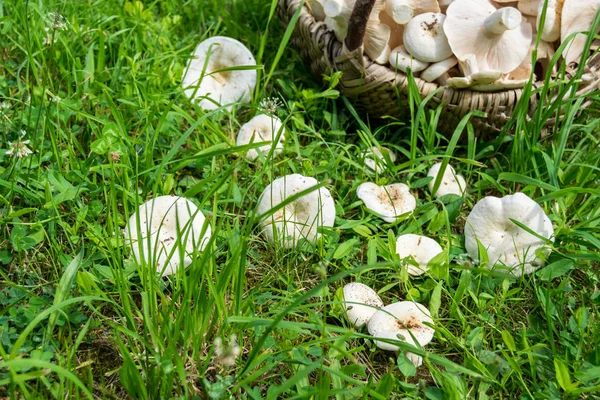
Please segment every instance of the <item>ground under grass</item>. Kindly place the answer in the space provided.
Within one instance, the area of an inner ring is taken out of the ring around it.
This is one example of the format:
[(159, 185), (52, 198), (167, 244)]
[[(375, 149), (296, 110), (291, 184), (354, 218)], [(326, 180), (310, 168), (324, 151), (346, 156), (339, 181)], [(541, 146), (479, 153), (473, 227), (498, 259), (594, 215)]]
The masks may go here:
[[(283, 35), (271, 0), (134, 2), (97, 0), (84, 2), (42, 1), (0, 1), (0, 397), (15, 398), (379, 398), (595, 398), (600, 390), (600, 160), (596, 93), (591, 94), (592, 107), (577, 115), (579, 100), (566, 97), (549, 108), (567, 110), (567, 117), (546, 136), (542, 135), (543, 113), (531, 121), (516, 119), (518, 133), (484, 141), (468, 125), (451, 139), (437, 134), (434, 116), (413, 114), (412, 121), (372, 121), (355, 113), (350, 101), (309, 73)], [(474, 265), (465, 256), (463, 229), (469, 211), (482, 196), (512, 194), (521, 191), (537, 201), (551, 218), (555, 231), (553, 250), (545, 268), (521, 278)], [(170, 194), (185, 196), (197, 204), (212, 223), (213, 239), (187, 270), (163, 279), (133, 261), (121, 235), (128, 217), (147, 199)], [(261, 236), (254, 211), (259, 194), (274, 178), (297, 172), (323, 181), (335, 199), (337, 216), (334, 228), (326, 230), (316, 245), (287, 250), (270, 244)], [(188, 56), (199, 41), (213, 35), (227, 35), (245, 42), (263, 67), (252, 102), (230, 111), (203, 112), (184, 96), (179, 83)], [(435, 339), (424, 351), (425, 363), (416, 370), (403, 355), (378, 350), (366, 331), (348, 326), (336, 293), (351, 280), (374, 287), (386, 303), (406, 298), (430, 306), (436, 327)], [(277, 99), (276, 114), (285, 122), (287, 138), (283, 155), (249, 165), (234, 147), (237, 130), (261, 109), (265, 98)], [(379, 184), (404, 182), (417, 197), (417, 210), (400, 221), (389, 225), (366, 210), (356, 196), (357, 185), (372, 180)], [(436, 238), (445, 250), (445, 261), (421, 278), (409, 278), (392, 246), (401, 233), (421, 233)], [(446, 158), (470, 184), (464, 199), (441, 201), (430, 196), (426, 177), (429, 166)], [(386, 146), (400, 155), (395, 165), (374, 177), (367, 174), (359, 153), (374, 145)], [(6, 153), (10, 143), (23, 142), (32, 153), (20, 158)], [(237, 342), (242, 354), (227, 358)]]

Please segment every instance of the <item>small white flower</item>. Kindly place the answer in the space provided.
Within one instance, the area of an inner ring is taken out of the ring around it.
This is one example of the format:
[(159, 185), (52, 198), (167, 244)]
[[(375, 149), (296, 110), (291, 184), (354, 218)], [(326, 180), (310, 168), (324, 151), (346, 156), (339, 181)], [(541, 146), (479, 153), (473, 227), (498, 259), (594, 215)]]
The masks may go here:
[(272, 114), (276, 114), (278, 108), (282, 107), (282, 103), (278, 98), (272, 97), (266, 97), (261, 100), (259, 104), (259, 107), (265, 111)]
[(10, 104), (8, 102), (4, 101), (0, 102), (0, 110), (6, 110), (10, 108)]
[[(20, 140), (16, 142), (8, 142), (9, 149), (5, 153), (6, 155), (11, 156), (18, 158), (23, 158), (28, 156), (33, 153), (31, 149), (29, 149), (27, 145), (30, 143), (30, 140)], [(19, 132), (21, 137), (22, 138), (26, 133), (23, 129)]]
[(230, 339), (228, 345), (223, 345), (222, 339), (218, 336), (214, 341), (215, 351), (214, 353), (216, 358), (215, 361), (216, 363), (221, 365), (230, 367), (235, 365), (235, 362), (241, 353), (241, 349), (237, 342), (237, 335), (233, 334)]

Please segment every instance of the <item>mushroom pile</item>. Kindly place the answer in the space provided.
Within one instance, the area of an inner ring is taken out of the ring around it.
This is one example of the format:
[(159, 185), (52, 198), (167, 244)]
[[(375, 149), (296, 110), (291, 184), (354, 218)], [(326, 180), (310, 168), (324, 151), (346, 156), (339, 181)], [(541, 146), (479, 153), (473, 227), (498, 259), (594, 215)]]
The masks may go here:
[[(584, 50), (587, 36), (579, 32), (588, 32), (592, 26), (594, 18), (600, 7), (600, 0), (377, 0), (368, 19), (364, 41), (364, 52), (375, 62), (406, 73), (409, 69), (423, 80), (458, 89), (467, 88), (478, 91), (493, 91), (520, 88), (533, 76), (534, 81), (543, 79), (548, 72), (556, 72), (550, 62), (557, 48), (564, 42), (569, 42), (562, 55), (567, 63), (578, 61)], [(324, 22), (342, 43), (348, 30), (348, 22), (356, 0), (309, 0), (308, 4), (316, 20)], [(536, 35), (541, 37), (536, 50)], [(532, 62), (535, 49), (536, 61)]]

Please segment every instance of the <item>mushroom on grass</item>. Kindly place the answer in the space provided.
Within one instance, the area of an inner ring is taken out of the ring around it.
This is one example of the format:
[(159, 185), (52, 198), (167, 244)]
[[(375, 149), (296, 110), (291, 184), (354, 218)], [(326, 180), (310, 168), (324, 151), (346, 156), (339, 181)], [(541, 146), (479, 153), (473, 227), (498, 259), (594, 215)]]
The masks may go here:
[[(441, 183), (436, 192), (432, 194), (436, 197), (441, 197), (450, 194), (454, 194), (459, 196), (463, 195), (466, 189), (466, 181), (461, 175), (457, 175), (453, 167), (449, 165), (447, 165), (443, 173)], [(428, 184), (429, 189), (433, 192), (435, 181), (436, 181), (441, 169), (442, 163), (440, 162), (432, 166), (427, 175), (433, 178)]]
[(411, 194), (408, 186), (402, 183), (398, 183), (384, 186), (380, 186), (371, 182), (367, 182), (360, 185), (357, 189), (357, 195), (364, 203), (367, 208), (389, 223), (393, 223), (403, 214), (414, 211), (416, 207), (416, 198)]
[(249, 102), (251, 93), (256, 86), (257, 74), (256, 69), (247, 69), (257, 64), (252, 54), (242, 43), (229, 37), (215, 36), (200, 43), (196, 48), (184, 72), (182, 83), (186, 95), (190, 98), (198, 100), (199, 106), (205, 110), (213, 110), (223, 105), (227, 105), (226, 109), (230, 110), (233, 102)]
[(375, 146), (361, 152), (361, 157), (364, 161), (365, 166), (365, 170), (369, 175), (373, 175), (376, 173), (381, 173), (388, 167), (396, 161), (396, 154), (388, 148), (382, 146), (380, 147), (375, 147)]
[[(488, 196), (476, 203), (467, 219), (465, 227), (465, 246), (470, 257), (477, 261), (481, 261), (480, 246), (487, 251), (488, 267), (493, 268), (497, 265), (506, 267), (509, 272), (516, 276), (530, 273), (543, 264), (551, 251), (548, 242), (553, 239), (554, 230), (551, 221), (540, 206), (533, 200), (523, 193), (518, 193), (500, 198)], [(513, 221), (517, 222), (529, 230), (524, 229)]]
[(167, 196), (159, 196), (141, 205), (136, 213), (129, 218), (124, 234), (127, 243), (131, 246), (136, 262), (155, 267), (158, 272), (165, 276), (173, 274), (181, 267), (186, 268), (191, 264), (193, 254), (204, 249), (210, 239), (211, 233), (210, 225), (196, 205), (183, 197)]
[[(374, 337), (376, 346), (384, 350), (393, 351), (399, 351), (399, 347), (391, 343), (382, 341), (376, 339), (390, 339), (402, 341), (412, 344), (417, 347), (423, 347), (429, 343), (433, 338), (434, 334), (434, 329), (428, 325), (433, 325), (433, 321), (427, 308), (421, 304), (410, 301), (401, 301), (386, 306), (374, 314), (369, 321), (368, 326), (369, 333)], [(422, 359), (414, 354), (407, 354), (407, 356), (417, 367), (422, 363)]]
[(328, 189), (322, 187), (301, 196), (277, 210), (273, 214), (272, 210), (291, 197), (318, 185), (318, 180), (298, 174), (291, 174), (276, 179), (266, 187), (260, 197), (257, 209), (258, 214), (263, 216), (261, 223), (263, 233), (269, 242), (278, 242), (285, 248), (291, 248), (296, 246), (302, 238), (313, 242), (319, 237), (318, 228), (323, 227), (333, 227), (335, 218), (335, 206), (334, 201)]
[(249, 161), (255, 161), (259, 156), (259, 152), (266, 155), (274, 145), (273, 155), (275, 156), (281, 153), (283, 149), (283, 140), (285, 139), (284, 128), (280, 119), (275, 116), (261, 114), (256, 116), (242, 126), (236, 138), (236, 145), (241, 146), (256, 142), (271, 141), (277, 140), (276, 142), (251, 149), (247, 152), (245, 158)]
[(370, 319), (379, 309), (384, 307), (384, 303), (374, 290), (365, 284), (355, 282), (344, 285), (343, 289), (344, 301), (344, 307), (347, 318), (352, 325), (358, 328), (366, 324)]
[(443, 252), (442, 247), (433, 239), (425, 236), (413, 234), (406, 234), (398, 236), (396, 243), (396, 252), (401, 259), (411, 258), (418, 265), (415, 265), (411, 262), (408, 263), (408, 274), (412, 276), (419, 276), (424, 274), (429, 269), (428, 266), (431, 260), (438, 255)]

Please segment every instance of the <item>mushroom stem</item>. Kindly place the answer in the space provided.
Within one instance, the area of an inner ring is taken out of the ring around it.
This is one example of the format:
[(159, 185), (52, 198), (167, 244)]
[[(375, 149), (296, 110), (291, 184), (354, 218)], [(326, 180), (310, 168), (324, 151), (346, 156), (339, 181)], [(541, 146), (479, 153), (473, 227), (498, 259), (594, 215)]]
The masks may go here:
[(395, 22), (402, 25), (407, 24), (414, 16), (414, 11), (412, 7), (403, 0), (388, 0), (386, 3), (386, 11), (388, 15), (392, 17)]
[(487, 17), (484, 22), (486, 32), (499, 35), (509, 30), (513, 30), (519, 27), (522, 21), (522, 14), (516, 9), (512, 7), (506, 7), (498, 10)]

